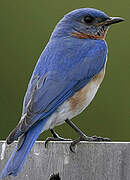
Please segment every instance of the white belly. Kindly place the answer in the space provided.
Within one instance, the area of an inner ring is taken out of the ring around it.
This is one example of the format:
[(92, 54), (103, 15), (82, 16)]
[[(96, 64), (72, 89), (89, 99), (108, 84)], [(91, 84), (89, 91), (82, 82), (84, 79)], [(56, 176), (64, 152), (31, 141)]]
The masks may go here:
[(77, 92), (70, 98), (61, 105), (58, 108), (50, 117), (47, 122), (44, 128), (44, 130), (46, 130), (50, 128), (52, 128), (61, 124), (67, 119), (71, 119), (79, 114), (89, 105), (96, 94), (97, 91), (104, 77), (105, 71), (105, 67), (101, 72), (92, 79), (87, 85)]

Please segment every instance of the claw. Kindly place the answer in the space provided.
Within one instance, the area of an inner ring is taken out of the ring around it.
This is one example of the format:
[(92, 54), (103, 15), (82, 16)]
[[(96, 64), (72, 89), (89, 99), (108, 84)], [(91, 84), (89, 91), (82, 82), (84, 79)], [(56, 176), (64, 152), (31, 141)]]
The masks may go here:
[(45, 141), (45, 147), (46, 149), (49, 141), (54, 141), (55, 138), (51, 137), (48, 137)]
[(104, 138), (99, 136), (100, 137), (94, 136), (90, 137), (86, 136), (81, 136), (81, 137), (73, 141), (70, 146), (70, 151), (74, 153), (77, 152), (75, 150), (75, 146), (81, 141), (95, 142), (101, 142), (106, 141), (108, 142), (112, 141), (108, 138)]
[(48, 137), (45, 142), (45, 148), (47, 148), (47, 145), (49, 141), (73, 141), (70, 139), (65, 139), (61, 137), (52, 129), (50, 129), (51, 133), (52, 133), (53, 137)]
[(104, 141), (111, 142), (111, 139), (107, 138), (104, 138)]
[(73, 153), (76, 153), (76, 145), (74, 145), (71, 143), (70, 147), (70, 151)]
[(78, 143), (81, 141), (81, 137), (79, 137), (79, 138), (71, 142), (70, 149), (71, 152), (76, 153), (75, 149), (77, 149), (75, 147), (77, 144)]

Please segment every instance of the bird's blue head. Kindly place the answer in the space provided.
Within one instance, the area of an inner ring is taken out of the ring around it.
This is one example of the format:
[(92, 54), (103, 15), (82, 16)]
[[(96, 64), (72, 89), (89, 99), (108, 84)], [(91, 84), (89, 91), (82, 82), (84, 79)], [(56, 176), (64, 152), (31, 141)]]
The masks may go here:
[(100, 39), (104, 39), (107, 31), (110, 25), (123, 21), (124, 19), (117, 17), (110, 17), (103, 12), (102, 11), (90, 8), (82, 8), (73, 11), (65, 15), (57, 25), (52, 35), (52, 39), (54, 37), (62, 37), (73, 36), (79, 38), (85, 38)]

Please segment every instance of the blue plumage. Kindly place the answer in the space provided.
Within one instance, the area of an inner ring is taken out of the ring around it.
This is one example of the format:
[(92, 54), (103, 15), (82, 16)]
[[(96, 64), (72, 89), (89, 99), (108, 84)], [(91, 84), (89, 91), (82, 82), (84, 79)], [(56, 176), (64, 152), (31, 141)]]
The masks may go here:
[(1, 178), (2, 178), (9, 175), (17, 176), (17, 175), (23, 167), (29, 153), (33, 145), (40, 134), (42, 130), (47, 119), (43, 121), (40, 121), (37, 125), (33, 127), (27, 132), (26, 137), (24, 141), (24, 143), (20, 149), (20, 150), (17, 151), (17, 146), (14, 150), (4, 168), (0, 177)]
[[(62, 47), (58, 41), (54, 43), (49, 42), (49, 46), (43, 53), (39, 60), (28, 87), (27, 95), (25, 98), (25, 110), (31, 110), (31, 117), (29, 118), (29, 122), (26, 127), (24, 124), (24, 131), (30, 127), (39, 120), (46, 118), (54, 112), (58, 106), (71, 96), (78, 90), (90, 81), (91, 78), (98, 73), (99, 73), (104, 66), (106, 59), (107, 52), (107, 48), (106, 43), (102, 40), (92, 41), (94, 40), (84, 40), (78, 44), (80, 40), (74, 39), (77, 40), (77, 44), (71, 53), (71, 58), (70, 53), (69, 45), (71, 48), (72, 44), (69, 43), (68, 47), (68, 41), (65, 40), (62, 42), (66, 48)], [(41, 64), (44, 62), (43, 68), (41, 68)], [(24, 111), (23, 120), (25, 117), (25, 113)], [(41, 88), (37, 87), (38, 83)], [(51, 50), (49, 52), (48, 48)], [(58, 56), (58, 53), (62, 53), (60, 54)], [(62, 58), (63, 53), (64, 55)], [(46, 57), (45, 59), (44, 54)], [(26, 97), (28, 100), (27, 102)]]
[[(7, 139), (7, 144), (11, 143), (19, 138), (19, 142), (18, 145), (12, 154), (9, 160), (5, 166), (2, 172), (1, 178), (10, 175), (16, 176), (20, 171), (23, 167), (26, 159), (34, 143), (42, 131), (43, 131), (51, 127), (48, 124), (50, 118), (64, 102), (68, 101), (73, 95), (88, 84), (92, 80), (94, 76), (99, 74), (104, 67), (106, 62), (107, 52), (107, 46), (103, 38), (108, 27), (109, 26), (101, 25), (97, 26), (97, 24), (102, 22), (106, 23), (107, 20), (110, 19), (106, 14), (98, 10), (86, 8), (72, 11), (64, 17), (57, 25), (46, 47), (42, 53), (38, 61), (33, 73), (24, 99), (22, 116), (20, 122), (16, 127), (10, 134)], [(89, 17), (89, 21), (91, 20), (90, 15), (94, 22), (88, 25), (86, 21), (86, 16)], [(66, 120), (64, 119), (62, 123)], [(53, 121), (53, 118), (50, 120)]]

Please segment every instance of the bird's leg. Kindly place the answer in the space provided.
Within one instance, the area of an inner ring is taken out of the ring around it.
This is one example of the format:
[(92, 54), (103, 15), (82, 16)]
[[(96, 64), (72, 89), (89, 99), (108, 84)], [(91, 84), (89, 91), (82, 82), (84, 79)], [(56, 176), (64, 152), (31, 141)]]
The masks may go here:
[(48, 137), (45, 142), (45, 148), (46, 148), (49, 141), (73, 141), (70, 139), (65, 139), (59, 136), (53, 129), (49, 129), (53, 136), (54, 137)]
[(81, 141), (86, 141), (93, 142), (91, 141), (95, 142), (108, 141), (112, 141), (108, 138), (104, 138), (99, 136), (100, 137), (95, 136), (89, 137), (84, 134), (73, 122), (68, 119), (64, 121), (71, 126), (76, 132), (79, 136), (79, 138), (73, 141), (70, 146), (70, 150), (73, 152), (75, 151), (73, 149), (75, 145)]

